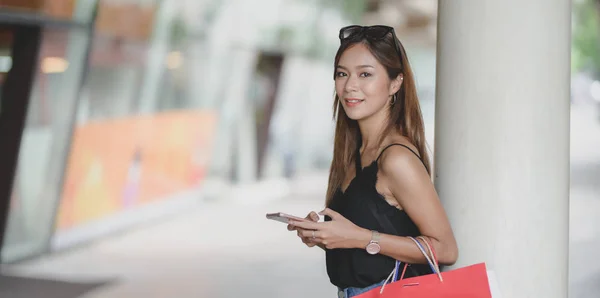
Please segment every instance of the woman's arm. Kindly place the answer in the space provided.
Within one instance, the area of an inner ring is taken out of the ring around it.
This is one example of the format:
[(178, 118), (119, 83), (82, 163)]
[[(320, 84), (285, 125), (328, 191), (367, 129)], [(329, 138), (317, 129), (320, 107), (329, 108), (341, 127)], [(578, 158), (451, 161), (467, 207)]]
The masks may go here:
[[(388, 185), (387, 190), (396, 200), (417, 226), (422, 235), (429, 240), (435, 251), (440, 264), (450, 265), (455, 263), (458, 257), (458, 248), (449, 221), (431, 180), (424, 166), (416, 156), (405, 148), (399, 146), (388, 148), (380, 161), (380, 179)], [(420, 251), (413, 241), (405, 237), (382, 234), (380, 239), (381, 253), (398, 260), (410, 263), (426, 263), (425, 259)], [(371, 231), (366, 231), (360, 244), (366, 246), (371, 238)]]
[[(384, 234), (380, 234), (380, 239), (379, 244), (381, 248), (379, 254), (382, 254), (403, 262), (413, 264), (426, 264), (427, 261), (420, 250), (413, 241), (406, 237)], [(452, 265), (456, 262), (457, 256), (457, 252), (450, 252), (447, 250), (440, 250), (441, 245), (437, 244), (434, 244), (432, 237), (423, 236), (427, 238), (435, 251), (437, 259), (440, 265)], [(362, 232), (360, 237), (356, 239), (355, 244), (353, 248), (365, 249), (372, 237), (372, 232), (365, 229)], [(425, 244), (420, 239), (414, 239), (420, 242), (425, 252), (429, 253)]]

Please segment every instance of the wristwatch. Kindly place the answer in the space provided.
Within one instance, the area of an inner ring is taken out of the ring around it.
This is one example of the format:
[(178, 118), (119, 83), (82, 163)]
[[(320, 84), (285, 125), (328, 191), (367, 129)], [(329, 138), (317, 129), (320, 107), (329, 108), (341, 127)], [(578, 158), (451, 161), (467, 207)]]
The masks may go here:
[(369, 243), (366, 247), (366, 250), (368, 254), (374, 255), (379, 253), (381, 248), (380, 247), (379, 243), (380, 237), (380, 233), (376, 231), (372, 231), (372, 234), (371, 239)]

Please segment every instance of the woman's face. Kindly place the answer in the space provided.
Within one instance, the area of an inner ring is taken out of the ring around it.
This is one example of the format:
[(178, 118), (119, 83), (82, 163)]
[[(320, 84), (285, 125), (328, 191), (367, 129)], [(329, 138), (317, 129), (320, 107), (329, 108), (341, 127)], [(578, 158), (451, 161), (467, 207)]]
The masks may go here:
[(357, 120), (362, 120), (372, 116), (387, 113), (391, 102), (391, 96), (399, 90), (402, 78), (401, 76), (394, 80), (390, 80), (387, 72), (384, 66), (375, 58), (364, 44), (358, 43), (346, 49), (340, 58), (339, 62), (335, 75), (335, 88), (341, 103), (346, 113), (350, 119)]

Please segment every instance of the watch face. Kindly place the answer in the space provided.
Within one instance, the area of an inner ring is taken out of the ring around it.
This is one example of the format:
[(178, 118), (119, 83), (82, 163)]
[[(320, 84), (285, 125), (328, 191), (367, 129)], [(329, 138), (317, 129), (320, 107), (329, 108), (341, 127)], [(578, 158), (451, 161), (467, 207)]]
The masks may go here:
[(378, 253), (380, 252), (380, 248), (379, 244), (375, 243), (371, 243), (366, 247), (366, 250), (369, 254), (373, 255)]

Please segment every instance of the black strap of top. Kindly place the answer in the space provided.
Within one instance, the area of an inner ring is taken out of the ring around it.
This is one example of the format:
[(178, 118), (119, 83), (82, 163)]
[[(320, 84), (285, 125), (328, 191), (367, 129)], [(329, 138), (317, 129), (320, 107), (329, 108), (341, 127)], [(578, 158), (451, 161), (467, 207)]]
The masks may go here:
[[(425, 167), (425, 164), (419, 155), (413, 150), (409, 147), (403, 144), (397, 143), (392, 143), (384, 148), (381, 152), (377, 158), (375, 162), (378, 163), (379, 160), (385, 151), (386, 150), (391, 147), (396, 145), (404, 147), (413, 153), (422, 163)], [(355, 160), (356, 173), (360, 172), (362, 169), (362, 165), (360, 153), (360, 145), (356, 147)]]
[(407, 149), (413, 153), (422, 163), (425, 167), (425, 165), (423, 161), (419, 155), (413, 150), (409, 147), (403, 144), (398, 143), (394, 143), (385, 147), (381, 152), (377, 158), (376, 160), (377, 164), (379, 160), (385, 151), (386, 150), (391, 147), (396, 145), (401, 146)]

